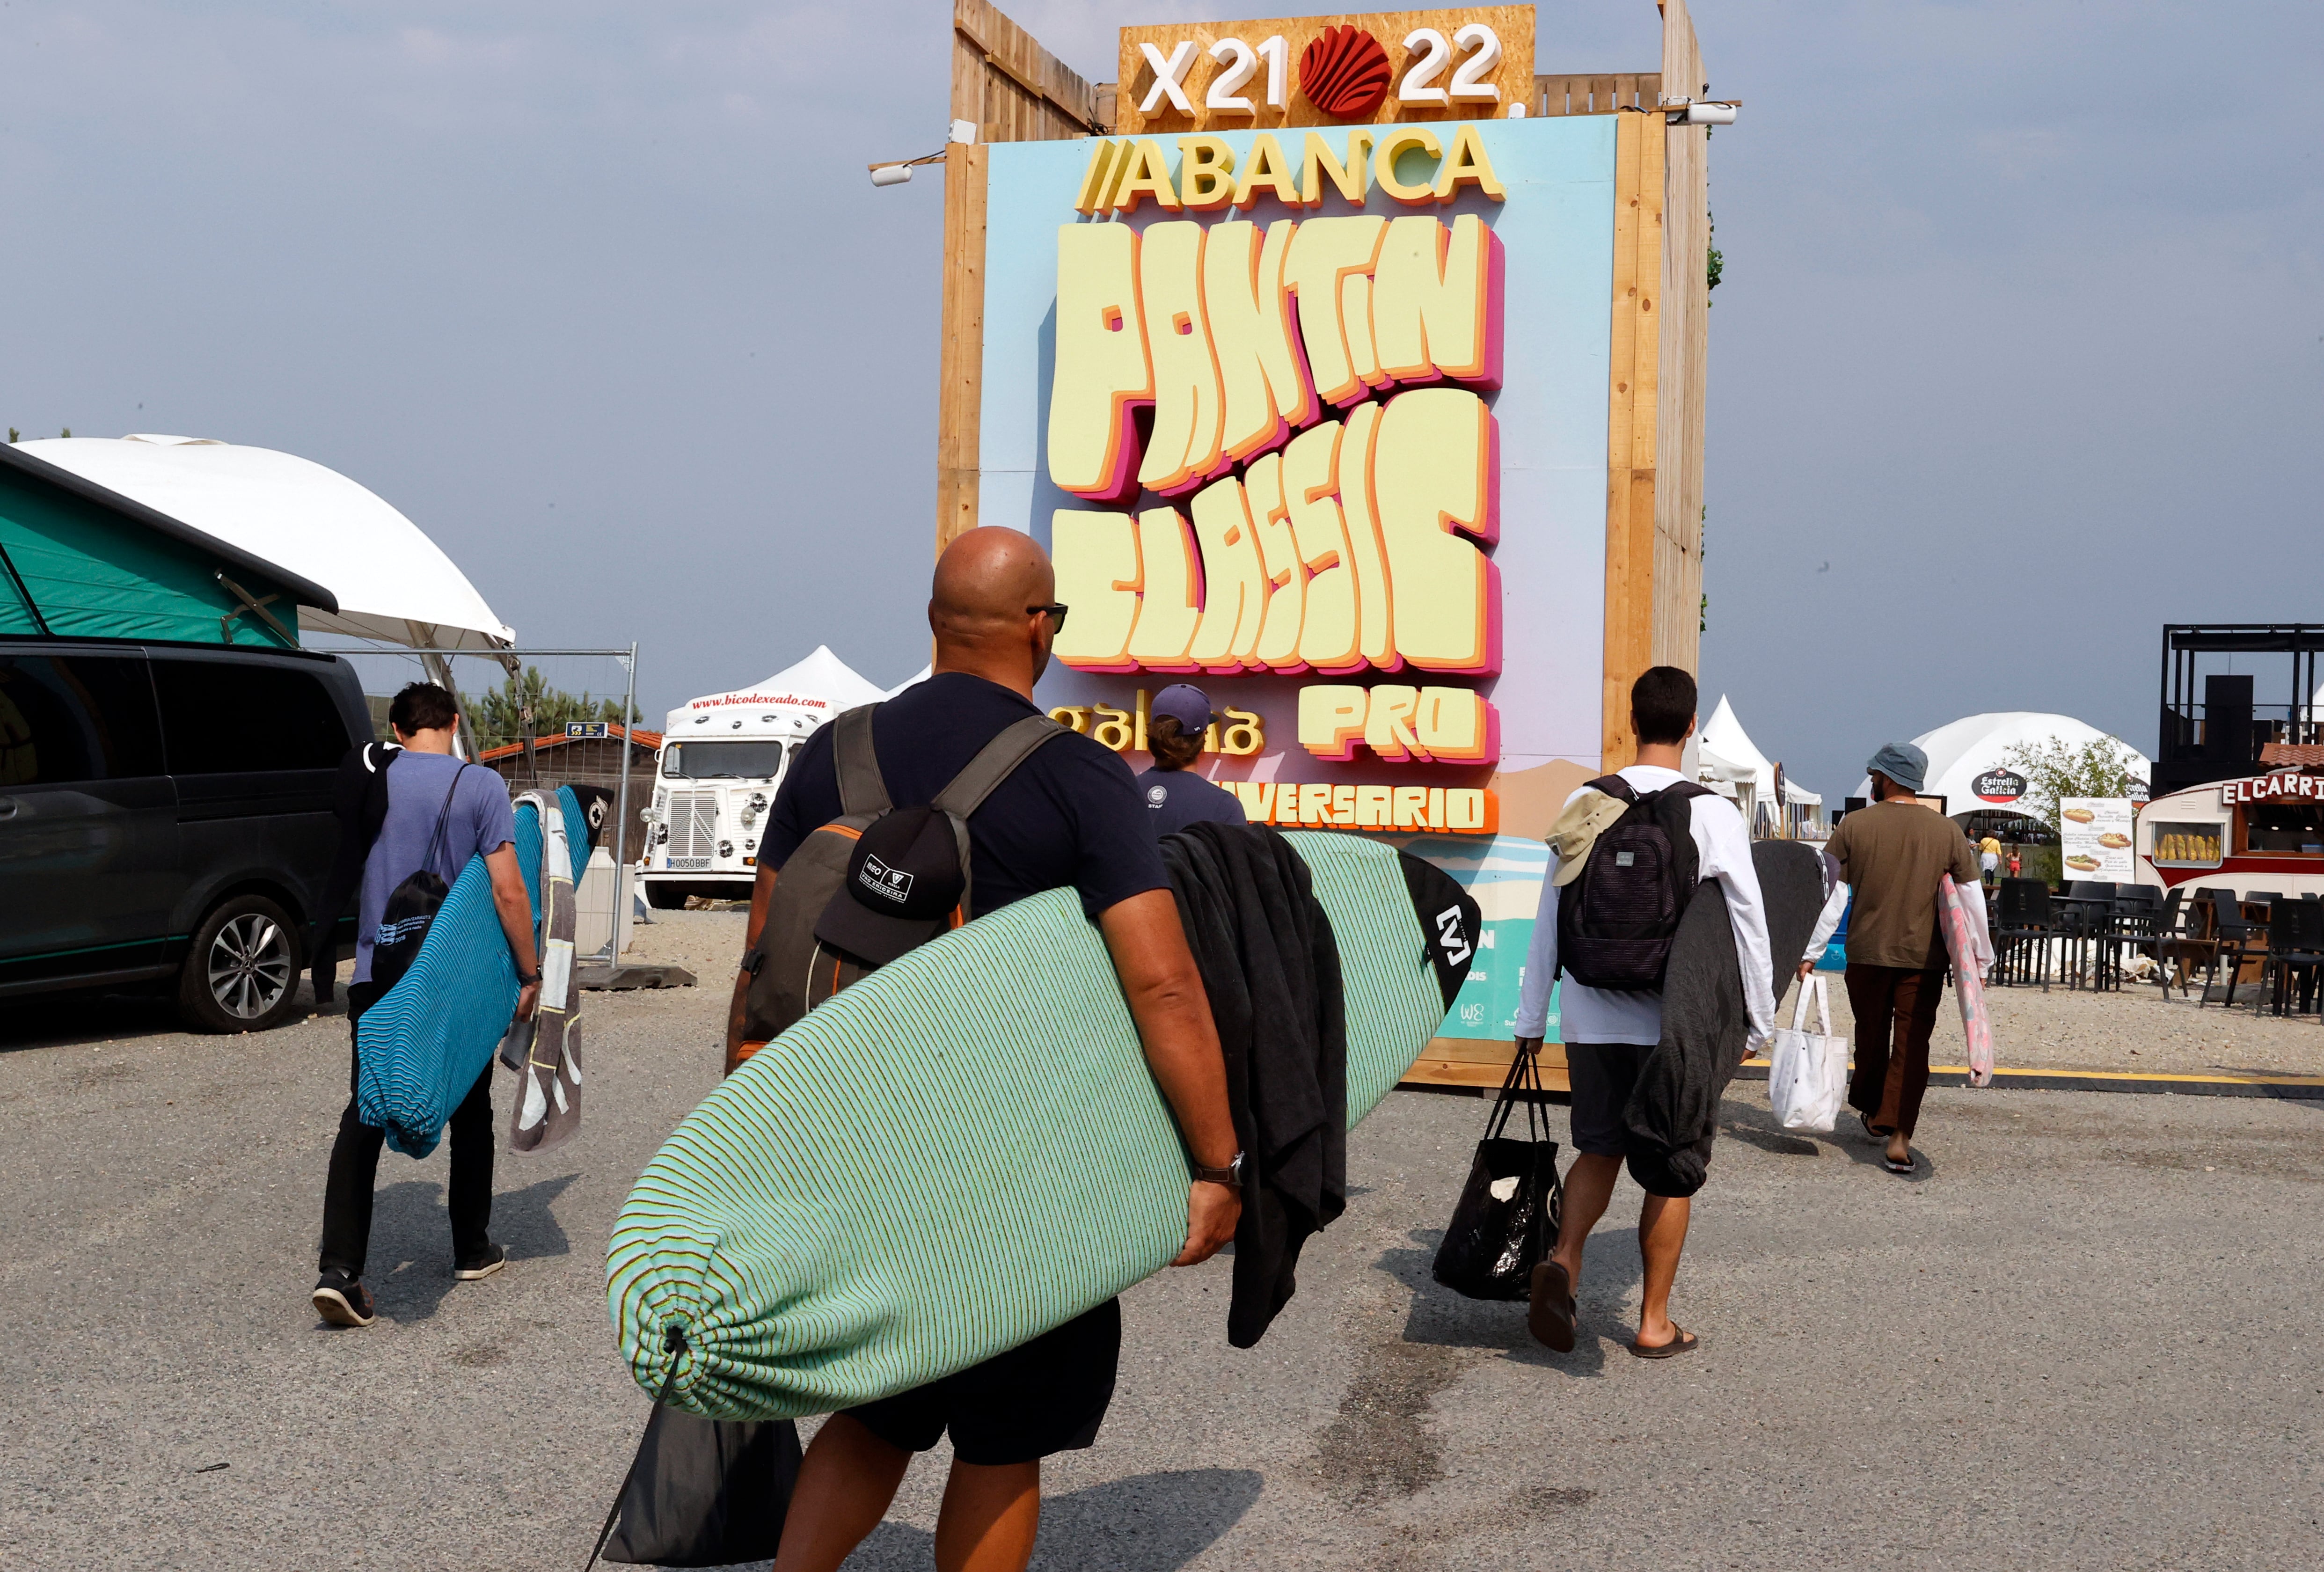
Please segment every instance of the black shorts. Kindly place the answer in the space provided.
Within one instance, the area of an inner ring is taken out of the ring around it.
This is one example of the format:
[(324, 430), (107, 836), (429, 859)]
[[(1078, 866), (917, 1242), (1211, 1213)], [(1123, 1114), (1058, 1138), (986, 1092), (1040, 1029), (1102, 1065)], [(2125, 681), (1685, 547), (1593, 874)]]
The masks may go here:
[(1111, 1299), (1064, 1326), (974, 1366), (893, 1396), (844, 1410), (884, 1442), (909, 1452), (927, 1451), (949, 1429), (955, 1457), (970, 1465), (998, 1466), (1031, 1462), (1060, 1451), (1086, 1448), (1094, 1442), (1114, 1390), (1120, 1342), (1119, 1299)]
[[(1634, 1142), (1624, 1114), (1642, 1066), (1655, 1050), (1655, 1045), (1567, 1043), (1564, 1047), (1570, 1084), (1572, 1145), (1579, 1153), (1625, 1158), (1633, 1155)], [(1708, 1163), (1713, 1136), (1707, 1133), (1695, 1148)]]

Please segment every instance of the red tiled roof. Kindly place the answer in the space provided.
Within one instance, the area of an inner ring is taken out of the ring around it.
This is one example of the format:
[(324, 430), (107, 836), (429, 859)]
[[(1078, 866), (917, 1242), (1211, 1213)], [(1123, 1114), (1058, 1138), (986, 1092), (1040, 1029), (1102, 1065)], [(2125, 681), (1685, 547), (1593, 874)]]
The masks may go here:
[(2275, 768), (2297, 767), (2310, 770), (2324, 770), (2324, 744), (2299, 744), (2272, 742), (2263, 744), (2261, 758), (2263, 764)]
[[(658, 750), (663, 740), (662, 734), (640, 728), (631, 732), (617, 723), (608, 723), (609, 738), (627, 735), (640, 746)], [(523, 744), (518, 741), (479, 752), (476, 762), (486, 763), (522, 753)], [(533, 744), (536, 752), (563, 745), (569, 742), (609, 739), (569, 738), (561, 735), (551, 735), (535, 738)]]

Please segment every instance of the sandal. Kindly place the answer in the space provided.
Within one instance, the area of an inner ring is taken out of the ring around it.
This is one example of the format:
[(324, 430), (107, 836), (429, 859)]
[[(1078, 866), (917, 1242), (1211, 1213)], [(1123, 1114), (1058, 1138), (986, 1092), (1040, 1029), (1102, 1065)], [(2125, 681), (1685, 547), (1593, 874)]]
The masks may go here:
[(1909, 1175), (1914, 1172), (1916, 1168), (1916, 1160), (1909, 1153), (1903, 1161), (1883, 1155), (1884, 1165), (1890, 1173), (1901, 1175)]
[(1866, 1136), (1878, 1142), (1885, 1142), (1893, 1131), (1879, 1127), (1873, 1124), (1871, 1114), (1859, 1112), (1859, 1119)]
[(1554, 1262), (1544, 1262), (1536, 1267), (1531, 1278), (1528, 1329), (1538, 1341), (1558, 1353), (1572, 1352), (1575, 1345), (1576, 1303), (1566, 1270)]
[(1671, 1342), (1651, 1347), (1644, 1346), (1634, 1341), (1626, 1346), (1632, 1355), (1642, 1359), (1663, 1359), (1677, 1356), (1692, 1351), (1699, 1346), (1700, 1340), (1697, 1336), (1673, 1324), (1676, 1335)]

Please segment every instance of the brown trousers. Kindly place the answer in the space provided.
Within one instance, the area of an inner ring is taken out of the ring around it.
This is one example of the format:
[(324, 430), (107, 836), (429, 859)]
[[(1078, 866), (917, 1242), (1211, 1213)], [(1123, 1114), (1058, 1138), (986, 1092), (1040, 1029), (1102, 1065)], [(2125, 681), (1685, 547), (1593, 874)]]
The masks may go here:
[(1930, 1076), (1930, 1041), (1942, 993), (1943, 971), (1851, 964), (1846, 967), (1845, 981), (1855, 1022), (1854, 1066), (1849, 1101), (1876, 1126), (1913, 1135)]

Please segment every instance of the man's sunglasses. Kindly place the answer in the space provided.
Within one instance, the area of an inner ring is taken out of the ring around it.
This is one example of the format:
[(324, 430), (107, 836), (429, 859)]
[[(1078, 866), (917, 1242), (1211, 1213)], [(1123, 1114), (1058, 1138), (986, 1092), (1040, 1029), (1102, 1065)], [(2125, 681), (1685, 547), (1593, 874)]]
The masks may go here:
[(1046, 615), (1052, 618), (1054, 630), (1061, 631), (1065, 623), (1069, 608), (1065, 604), (1033, 605), (1026, 608), (1027, 615)]

